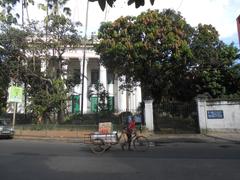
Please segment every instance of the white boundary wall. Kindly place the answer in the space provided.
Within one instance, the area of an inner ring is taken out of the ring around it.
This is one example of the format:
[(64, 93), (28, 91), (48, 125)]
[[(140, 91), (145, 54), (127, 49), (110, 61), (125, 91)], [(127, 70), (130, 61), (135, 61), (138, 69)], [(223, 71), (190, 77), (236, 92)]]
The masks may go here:
[(233, 101), (209, 100), (205, 98), (198, 98), (197, 101), (198, 106), (198, 110), (199, 124), (201, 133), (214, 132), (240, 132), (240, 101)]

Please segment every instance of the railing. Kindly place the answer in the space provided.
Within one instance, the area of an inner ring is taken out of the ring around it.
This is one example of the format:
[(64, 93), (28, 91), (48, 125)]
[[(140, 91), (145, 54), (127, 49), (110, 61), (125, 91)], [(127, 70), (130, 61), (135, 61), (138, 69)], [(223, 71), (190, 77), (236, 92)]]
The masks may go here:
[(158, 131), (170, 130), (168, 131), (175, 133), (193, 132), (197, 132), (199, 131), (198, 122), (197, 107), (195, 102), (184, 103), (178, 102), (171, 102), (167, 103), (155, 104), (154, 107), (154, 122), (155, 130)]

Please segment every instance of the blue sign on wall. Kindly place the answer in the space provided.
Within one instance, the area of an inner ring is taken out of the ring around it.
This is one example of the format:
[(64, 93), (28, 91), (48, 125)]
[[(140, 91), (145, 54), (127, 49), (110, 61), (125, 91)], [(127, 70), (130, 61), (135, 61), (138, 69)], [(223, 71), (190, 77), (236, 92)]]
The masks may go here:
[(223, 110), (208, 110), (207, 113), (207, 118), (210, 119), (223, 119), (224, 117)]

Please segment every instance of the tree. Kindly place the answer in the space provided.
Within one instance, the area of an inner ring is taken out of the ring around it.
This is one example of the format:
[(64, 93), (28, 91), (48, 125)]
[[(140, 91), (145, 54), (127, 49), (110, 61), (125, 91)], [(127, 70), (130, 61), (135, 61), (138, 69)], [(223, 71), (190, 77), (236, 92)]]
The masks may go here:
[(4, 58), (5, 58), (5, 53), (6, 49), (2, 46), (0, 48), (0, 116), (3, 111), (3, 109), (6, 105), (7, 97), (7, 92), (8, 84), (10, 81), (9, 75), (8, 77), (9, 72), (6, 65)]
[(165, 10), (162, 12), (149, 10), (136, 17), (122, 17), (111, 23), (109, 22), (101, 25), (99, 32), (100, 43), (97, 45), (96, 50), (101, 56), (101, 63), (120, 76), (125, 75), (127, 79), (125, 83), (126, 87), (132, 87), (128, 85), (135, 85), (140, 81), (142, 88), (144, 97), (146, 98), (150, 96), (155, 98), (161, 100), (163, 96), (168, 96), (168, 91), (173, 87), (174, 81), (174, 77), (181, 74), (182, 71), (186, 70), (186, 66), (192, 54), (188, 45), (190, 41), (190, 35), (193, 31), (180, 14), (172, 10)]
[[(43, 26), (35, 29), (40, 29), (39, 33), (34, 33), (31, 44), (32, 49), (30, 50), (33, 55), (33, 59), (40, 59), (45, 61), (46, 71), (43, 72), (34, 77), (30, 76), (30, 81), (27, 83), (31, 84), (30, 88), (31, 96), (33, 96), (32, 101), (31, 107), (33, 111), (37, 112), (38, 119), (46, 119), (51, 112), (59, 114), (57, 115), (58, 122), (63, 122), (64, 118), (64, 109), (66, 109), (67, 92), (72, 88), (73, 83), (74, 82), (64, 78), (67, 72), (64, 67), (68, 62), (62, 57), (65, 51), (68, 49), (74, 48), (79, 45), (81, 39), (78, 33), (77, 29), (80, 23), (74, 23), (62, 13), (61, 13), (59, 8), (67, 1), (51, 1), (53, 6), (52, 11), (48, 12)], [(41, 82), (37, 85), (31, 82), (32, 80), (36, 81), (37, 80)], [(50, 1), (48, 1), (46, 7), (50, 6)], [(63, 6), (63, 12), (65, 9)]]
[[(47, 14), (46, 21), (42, 23), (36, 22), (31, 22), (22, 28), (13, 28), (9, 26), (4, 27), (0, 35), (0, 42), (7, 50), (4, 55), (4, 64), (7, 68), (6, 75), (9, 79), (7, 87), (10, 80), (19, 84), (26, 83), (25, 90), (29, 98), (30, 104), (28, 107), (39, 121), (46, 121), (51, 113), (58, 113), (58, 123), (63, 121), (65, 105), (67, 98), (67, 92), (71, 89), (74, 84), (73, 80), (64, 78), (67, 72), (64, 68), (67, 62), (62, 56), (66, 50), (74, 48), (81, 43), (81, 38), (77, 29), (80, 23), (74, 23), (62, 13), (67, 9), (62, 5), (67, 1), (48, 1), (47, 6), (52, 2), (54, 6)], [(47, 70), (43, 70), (41, 65), (43, 61)]]
[(8, 26), (1, 26), (0, 40), (0, 44), (3, 48), (0, 49), (0, 88), (1, 102), (0, 104), (1, 108), (6, 106), (7, 96), (7, 90), (9, 86), (10, 81), (11, 82), (15, 84), (19, 84), (22, 82), (23, 76), (22, 78), (22, 73), (25, 68), (23, 66), (23, 61), (26, 57), (22, 50), (24, 48), (27, 46), (26, 37), (27, 37), (27, 33), (19, 29), (13, 28), (7, 25)]
[(227, 45), (219, 40), (219, 35), (215, 28), (210, 25), (200, 25), (195, 28), (191, 27), (180, 14), (172, 10), (168, 9), (161, 12), (155, 11), (148, 11), (136, 17), (122, 17), (113, 22), (103, 23), (99, 30), (100, 43), (96, 47), (96, 51), (101, 55), (101, 63), (120, 77), (123, 75), (126, 76), (125, 84), (124, 88), (131, 88), (139, 82), (142, 88), (144, 98), (151, 97), (156, 101), (173, 100), (190, 101), (199, 94), (208, 93), (213, 97), (219, 97), (236, 93), (239, 86), (239, 71), (238, 66), (234, 66), (234, 63), (237, 58), (238, 49), (233, 44)]
[(28, 4), (34, 4), (34, 0), (0, 0), (0, 5), (1, 9), (0, 16), (0, 22), (2, 22), (10, 25), (12, 24), (16, 24), (18, 19), (21, 16), (17, 13), (14, 13), (14, 8), (16, 5), (21, 3), (22, 5), (22, 7), (27, 7)]
[[(106, 4), (107, 3), (111, 8), (116, 0), (90, 0), (88, 1), (93, 2), (98, 1), (100, 8), (104, 11)], [(141, 6), (144, 6), (145, 4), (145, 0), (128, 0), (128, 5), (133, 5), (131, 4), (135, 3), (135, 7), (138, 8)], [(153, 5), (155, 0), (150, 0), (151, 4)]]
[[(213, 26), (209, 25), (205, 25), (199, 24), (195, 31), (191, 45), (191, 48), (193, 53), (193, 57), (192, 66), (194, 67), (191, 73), (193, 74), (194, 80), (194, 89), (197, 94), (201, 94), (206, 92), (210, 94), (213, 98), (224, 96), (222, 95), (230, 94), (234, 93), (233, 89), (238, 90), (236, 87), (233, 88), (233, 82), (237, 80), (238, 81), (240, 79), (233, 75), (232, 69), (237, 58), (238, 49), (232, 44), (228, 45), (219, 40), (219, 34)], [(234, 80), (233, 78), (238, 78)], [(231, 83), (232, 85), (228, 84)]]

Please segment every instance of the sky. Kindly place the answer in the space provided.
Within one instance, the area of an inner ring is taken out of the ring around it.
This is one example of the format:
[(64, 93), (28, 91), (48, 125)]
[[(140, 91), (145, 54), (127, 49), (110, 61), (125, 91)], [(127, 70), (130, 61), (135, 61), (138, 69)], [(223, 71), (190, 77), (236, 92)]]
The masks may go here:
[[(127, 0), (116, 0), (113, 8), (107, 7), (104, 12), (100, 8), (97, 2), (89, 2), (89, 10), (88, 29), (87, 34), (89, 35), (92, 33), (97, 33), (99, 27), (101, 22), (108, 21), (113, 21), (121, 16), (128, 16), (126, 15), (136, 16), (140, 14), (140, 13), (149, 9), (153, 10), (157, 9), (161, 11), (164, 9), (169, 8), (179, 11), (189, 24), (195, 27), (200, 23), (205, 24), (212, 24), (216, 28), (220, 35), (220, 39), (228, 44), (232, 42), (239, 48), (237, 33), (236, 19), (240, 14), (240, 0), (155, 0), (153, 7), (150, 3), (150, 0), (145, 0), (145, 6), (140, 8), (136, 9), (134, 4), (130, 6), (127, 5)], [(86, 14), (87, 0), (70, 0), (67, 5), (72, 11), (72, 17), (71, 17), (73, 21), (80, 21), (83, 25), (82, 30), (84, 33)], [(39, 13), (33, 8), (29, 9), (30, 18), (34, 19), (39, 17)], [(39, 1), (45, 2), (42, 0), (34, 0)]]

